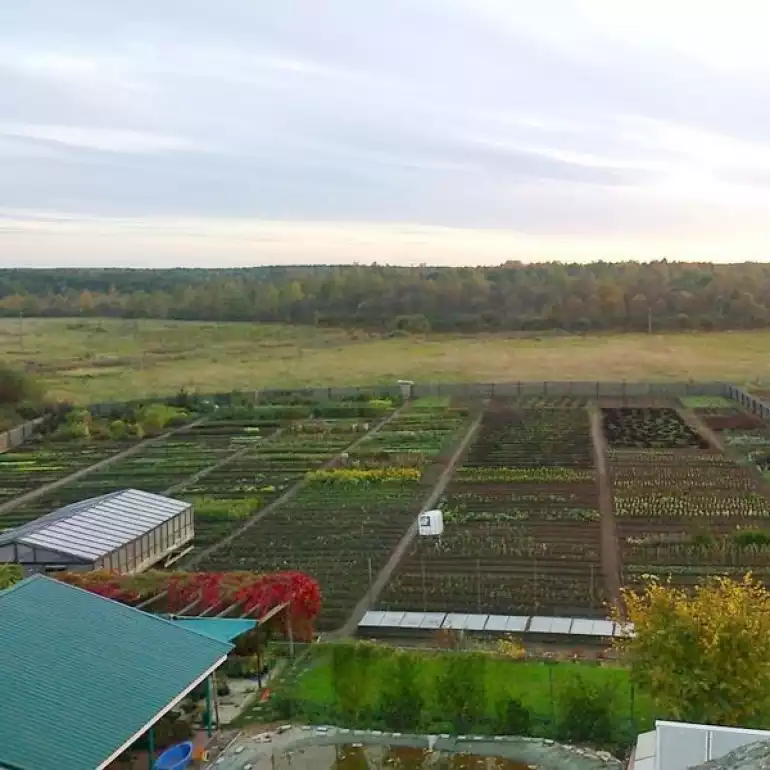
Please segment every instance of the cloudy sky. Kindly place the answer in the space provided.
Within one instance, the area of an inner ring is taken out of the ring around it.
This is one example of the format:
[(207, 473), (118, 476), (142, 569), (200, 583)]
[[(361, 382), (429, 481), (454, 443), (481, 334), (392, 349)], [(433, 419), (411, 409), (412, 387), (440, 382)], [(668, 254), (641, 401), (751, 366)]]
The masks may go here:
[(235, 265), (296, 262), (495, 263), (510, 259), (670, 258), (732, 260), (770, 258), (770, 49), (766, 41), (770, 10), (761, 2), (708, 3), (672, 0), (629, 3), (607, 0), (266, 0), (23, 0), (0, 2), (0, 265)]

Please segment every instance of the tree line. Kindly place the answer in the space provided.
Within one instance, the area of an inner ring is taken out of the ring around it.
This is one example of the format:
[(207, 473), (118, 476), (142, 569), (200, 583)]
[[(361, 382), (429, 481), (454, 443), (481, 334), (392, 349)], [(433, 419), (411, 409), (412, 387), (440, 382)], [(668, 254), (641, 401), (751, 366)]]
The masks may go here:
[(380, 265), (263, 267), (235, 269), (44, 269), (0, 269), (0, 316), (80, 316), (222, 321), (280, 322), (336, 326), (356, 326), (380, 330), (477, 332), (482, 331), (598, 330), (657, 331), (681, 329), (744, 329), (770, 326), (770, 263), (719, 264), (658, 261), (647, 263), (632, 262), (579, 264), (510, 262), (496, 267), (397, 267)]

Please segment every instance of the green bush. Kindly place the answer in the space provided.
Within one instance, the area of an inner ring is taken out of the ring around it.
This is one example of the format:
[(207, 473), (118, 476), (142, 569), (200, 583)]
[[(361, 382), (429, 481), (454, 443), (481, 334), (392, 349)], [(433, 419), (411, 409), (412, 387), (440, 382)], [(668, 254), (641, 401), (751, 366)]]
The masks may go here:
[(129, 430), (125, 420), (114, 420), (109, 423), (108, 430), (109, 437), (113, 440), (119, 441), (126, 439), (129, 435)]
[(613, 716), (614, 710), (615, 688), (609, 685), (600, 686), (577, 675), (569, 680), (561, 694), (560, 701), (560, 718), (557, 727), (559, 738), (568, 742), (587, 743), (594, 745), (611, 745), (617, 738)]
[(419, 669), (419, 659), (413, 652), (397, 651), (388, 660), (387, 673), (380, 697), (380, 707), (387, 726), (398, 731), (414, 730), (418, 727), (424, 706), (424, 699), (418, 685)]
[(443, 664), (436, 683), (439, 710), (451, 720), (456, 732), (466, 732), (484, 718), (486, 707), (485, 672), (487, 657), (481, 653), (458, 653), (442, 657)]
[(495, 713), (494, 730), (497, 735), (513, 735), (526, 736), (530, 735), (532, 719), (530, 711), (517, 699), (509, 696), (504, 696), (495, 705)]
[(352, 647), (345, 645), (333, 645), (331, 665), (332, 669), (332, 679), (336, 703), (340, 713), (345, 718), (357, 724), (366, 708), (370, 689), (374, 682), (371, 671), (379, 651), (373, 644), (360, 643)]
[(56, 429), (53, 433), (54, 438), (66, 440), (71, 439), (86, 439), (91, 437), (91, 431), (92, 417), (87, 409), (75, 409), (68, 413), (65, 419)]
[(0, 363), (0, 404), (4, 405), (17, 406), (23, 403), (30, 404), (41, 404), (45, 395), (39, 382), (25, 372), (12, 368), (8, 365)]
[(146, 433), (159, 433), (168, 426), (182, 424), (189, 419), (189, 413), (185, 410), (177, 407), (159, 403), (155, 403), (140, 408), (137, 412), (135, 420), (137, 424), (141, 425)]

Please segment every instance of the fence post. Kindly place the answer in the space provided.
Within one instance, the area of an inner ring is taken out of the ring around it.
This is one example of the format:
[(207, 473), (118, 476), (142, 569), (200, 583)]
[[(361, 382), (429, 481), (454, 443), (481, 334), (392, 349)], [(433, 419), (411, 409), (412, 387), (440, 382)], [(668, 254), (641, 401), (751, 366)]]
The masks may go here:
[(549, 689), (551, 708), (551, 728), (553, 732), (554, 735), (556, 731), (555, 701), (553, 675), (554, 664), (549, 662), (548, 666), (549, 676)]

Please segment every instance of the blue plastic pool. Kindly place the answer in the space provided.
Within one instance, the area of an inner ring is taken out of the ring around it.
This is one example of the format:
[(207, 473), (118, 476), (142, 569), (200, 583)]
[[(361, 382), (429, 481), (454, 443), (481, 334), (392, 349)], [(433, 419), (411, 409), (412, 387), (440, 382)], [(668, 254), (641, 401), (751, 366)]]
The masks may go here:
[(188, 767), (192, 757), (193, 745), (191, 742), (185, 742), (169, 747), (158, 757), (153, 766), (154, 770), (183, 770)]

